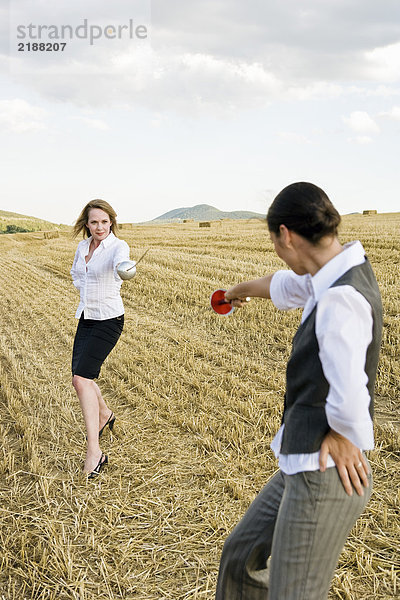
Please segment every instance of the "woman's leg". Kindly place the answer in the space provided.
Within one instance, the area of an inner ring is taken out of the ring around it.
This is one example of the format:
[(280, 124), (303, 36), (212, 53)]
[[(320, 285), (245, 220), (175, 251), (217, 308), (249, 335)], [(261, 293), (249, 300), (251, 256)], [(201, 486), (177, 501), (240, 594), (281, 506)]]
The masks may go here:
[(364, 488), (364, 495), (359, 497), (354, 490), (352, 497), (346, 494), (336, 468), (329, 468), (323, 473), (317, 471), (305, 472), (292, 475), (285, 475), (285, 489), (276, 523), (271, 553), (269, 592), (269, 600), (323, 600), (327, 598), (330, 585), (338, 559), (351, 529), (362, 512), (371, 494), (372, 484), (371, 475), (369, 488)]
[(97, 385), (91, 380), (74, 374), (73, 379), (73, 384), (78, 396), (85, 423), (87, 434), (87, 452), (83, 471), (89, 473), (97, 466), (102, 454), (99, 443), (99, 403), (96, 389)]
[(93, 383), (97, 398), (98, 402), (99, 420), (99, 430), (104, 426), (112, 414), (112, 410), (108, 407), (103, 397), (100, 389), (98, 385), (93, 380)]
[(99, 431), (105, 424), (111, 415), (111, 411), (105, 403), (98, 385), (92, 380), (99, 375), (102, 364), (117, 342), (123, 329), (124, 317), (122, 316), (102, 321), (80, 319), (74, 341), (72, 362), (73, 384), (78, 396), (85, 422), (87, 433), (87, 453), (84, 468), (84, 472), (91, 472), (97, 465), (101, 457), (101, 452), (99, 444)]
[(216, 595), (216, 600), (266, 600), (268, 596), (269, 578), (267, 566), (267, 560), (270, 555), (276, 521), (284, 489), (284, 479), (280, 471), (271, 478), (252, 503), (242, 519), (232, 532), (225, 542), (220, 563)]

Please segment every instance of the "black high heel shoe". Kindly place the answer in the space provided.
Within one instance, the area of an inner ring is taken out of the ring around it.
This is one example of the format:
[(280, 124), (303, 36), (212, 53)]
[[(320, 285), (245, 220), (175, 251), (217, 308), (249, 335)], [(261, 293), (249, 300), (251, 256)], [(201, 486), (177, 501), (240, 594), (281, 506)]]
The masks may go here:
[(88, 479), (92, 479), (98, 476), (100, 473), (102, 469), (108, 462), (108, 456), (102, 453), (102, 454), (98, 463), (96, 467), (89, 473), (87, 477)]
[(100, 438), (104, 430), (108, 425), (111, 432), (112, 432), (116, 418), (113, 412), (111, 412), (111, 414), (104, 426), (100, 429), (99, 434), (99, 438)]

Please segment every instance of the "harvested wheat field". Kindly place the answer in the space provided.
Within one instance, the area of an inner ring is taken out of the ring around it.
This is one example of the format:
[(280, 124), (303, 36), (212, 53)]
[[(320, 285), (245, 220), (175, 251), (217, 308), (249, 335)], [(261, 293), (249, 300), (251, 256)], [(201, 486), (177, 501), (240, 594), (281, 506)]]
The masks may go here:
[[(211, 312), (208, 299), (212, 291), (284, 266), (275, 255), (264, 223), (225, 221), (217, 227), (199, 228), (197, 223), (162, 226), (136, 226), (119, 234), (131, 245), (131, 256), (136, 259), (148, 248), (152, 248), (138, 268), (137, 276), (122, 286), (126, 317), (124, 333), (103, 367), (99, 383), (117, 418), (113, 436), (106, 434), (102, 446), (111, 462), (96, 481), (88, 481), (80, 474), (85, 448), (85, 435), (79, 405), (70, 382), (70, 361), (78, 297), (69, 274), (77, 242), (64, 233), (52, 240), (37, 234), (3, 235), (0, 239), (1, 262), (0, 525), (0, 600), (94, 600), (119, 599), (158, 600), (212, 600), (214, 592), (220, 553), (226, 536), (277, 466), (268, 444), (279, 426), (283, 400), (285, 363), (301, 312), (281, 313), (268, 301), (253, 300), (248, 307), (225, 318)], [(399, 308), (400, 214), (344, 217), (340, 240), (360, 239), (366, 248), (381, 287), (384, 309), (384, 332), (376, 401), (376, 450), (368, 454), (376, 477), (373, 499), (348, 540), (333, 581), (330, 598), (352, 600), (391, 599), (400, 595), (400, 489), (399, 444), (400, 313)]]

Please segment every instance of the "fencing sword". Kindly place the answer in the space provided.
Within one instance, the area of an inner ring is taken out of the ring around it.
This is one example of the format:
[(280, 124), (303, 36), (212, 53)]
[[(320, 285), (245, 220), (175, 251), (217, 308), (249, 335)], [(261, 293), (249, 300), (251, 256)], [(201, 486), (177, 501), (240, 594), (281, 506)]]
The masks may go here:
[(117, 272), (121, 279), (128, 280), (134, 277), (136, 273), (136, 267), (139, 262), (143, 259), (150, 249), (149, 247), (136, 262), (131, 260), (123, 261), (117, 265)]

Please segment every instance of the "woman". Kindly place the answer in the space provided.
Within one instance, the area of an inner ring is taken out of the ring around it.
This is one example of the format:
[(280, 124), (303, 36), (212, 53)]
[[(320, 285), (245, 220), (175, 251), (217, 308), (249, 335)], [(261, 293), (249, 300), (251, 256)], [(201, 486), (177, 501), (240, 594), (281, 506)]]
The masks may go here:
[(226, 541), (221, 558), (216, 598), (220, 600), (322, 600), (326, 598), (337, 560), (351, 529), (370, 497), (372, 482), (369, 464), (362, 451), (373, 448), (373, 394), (382, 328), (382, 309), (379, 291), (373, 272), (359, 241), (341, 246), (337, 236), (340, 217), (323, 190), (310, 183), (297, 183), (288, 186), (279, 193), (268, 211), (267, 223), (276, 252), (291, 269), (277, 272), (253, 281), (240, 283), (227, 291), (224, 298), (237, 307), (245, 306), (244, 297), (251, 296), (270, 298), (279, 309), (303, 308), (301, 324), (294, 338), (286, 373), (286, 390), (282, 425), (271, 446), (279, 461), (279, 471), (270, 479)]
[(80, 291), (80, 302), (75, 316), (79, 321), (73, 348), (72, 365), (73, 385), (77, 393), (84, 418), (87, 434), (87, 450), (83, 471), (91, 478), (96, 477), (107, 463), (109, 458), (100, 450), (99, 439), (107, 425), (111, 431), (115, 421), (115, 416), (104, 400), (97, 384), (94, 379), (98, 377), (102, 364), (119, 339), (124, 325), (124, 309), (120, 293), (122, 281), (117, 272), (117, 267), (122, 261), (129, 260), (129, 245), (116, 237), (117, 224), (115, 210), (105, 200), (93, 200), (85, 206), (76, 222), (73, 231), (74, 238), (82, 231), (84, 239), (79, 243), (71, 271), (74, 286)]

